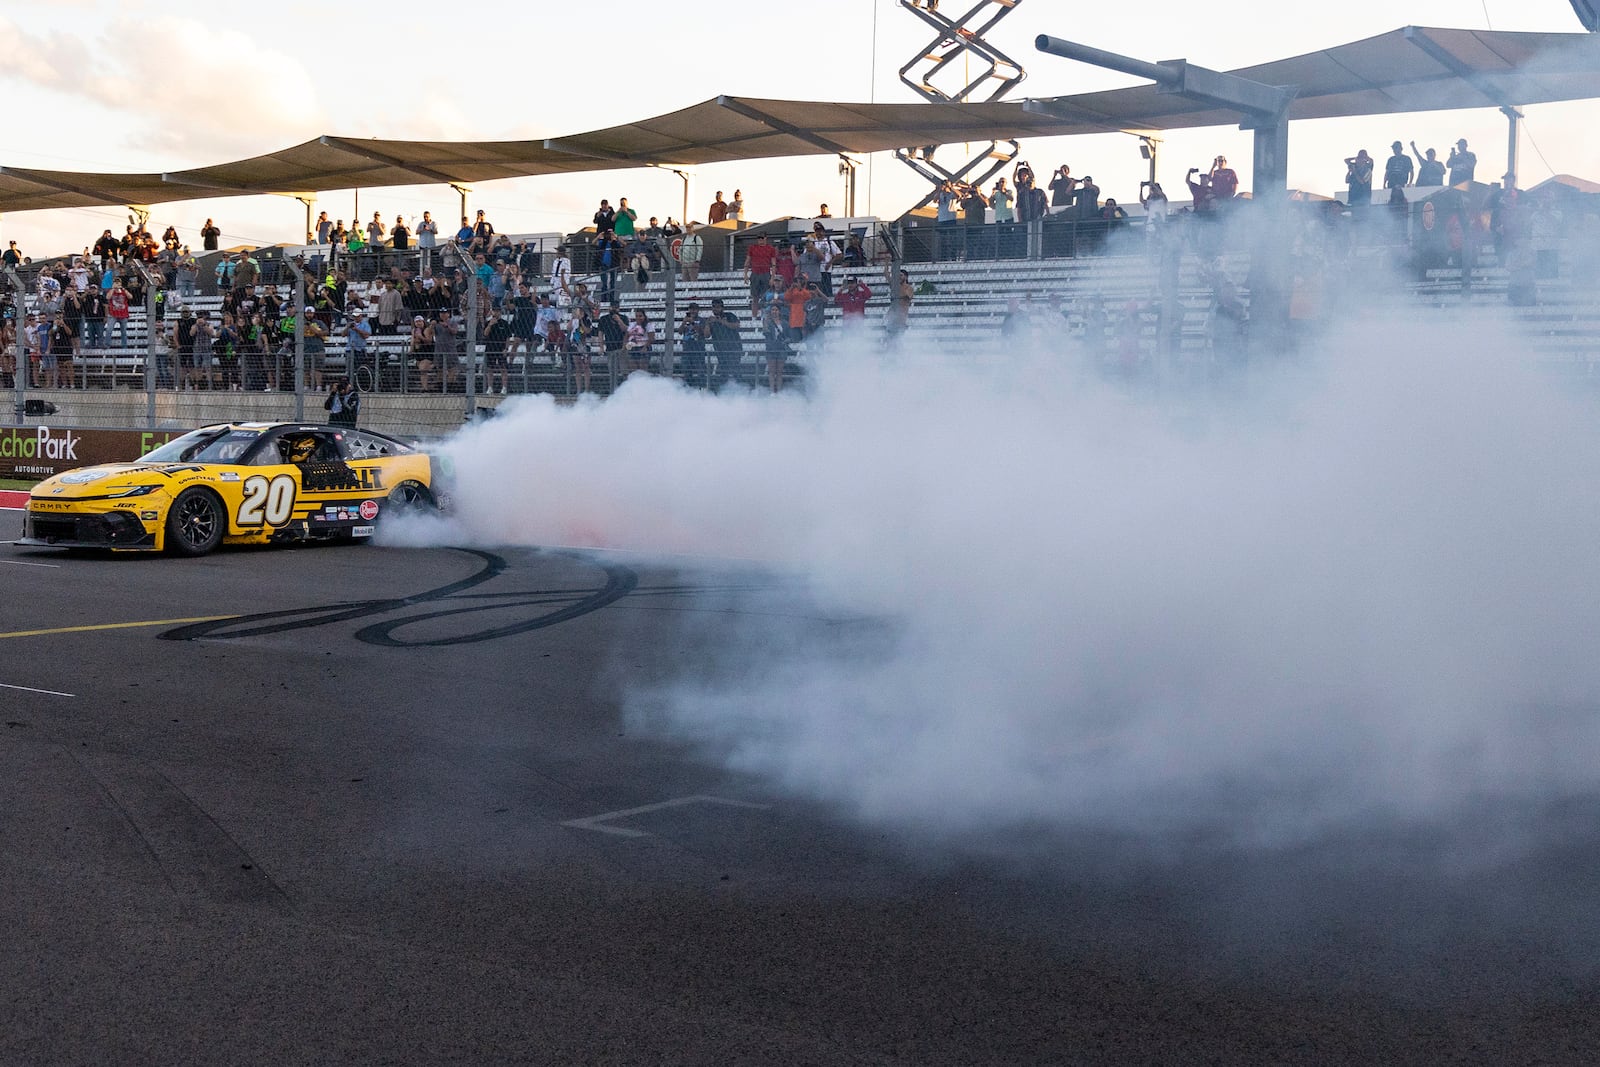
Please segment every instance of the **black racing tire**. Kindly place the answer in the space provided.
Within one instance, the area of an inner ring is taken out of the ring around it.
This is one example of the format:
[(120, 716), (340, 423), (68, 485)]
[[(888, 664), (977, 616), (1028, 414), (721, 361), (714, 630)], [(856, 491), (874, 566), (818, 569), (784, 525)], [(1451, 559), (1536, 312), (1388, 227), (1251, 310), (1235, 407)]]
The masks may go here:
[(182, 492), (169, 508), (166, 523), (165, 548), (174, 554), (189, 557), (204, 556), (220, 545), (226, 532), (226, 517), (220, 499), (210, 490), (194, 487)]
[(432, 513), (438, 510), (436, 501), (428, 487), (414, 480), (406, 480), (395, 486), (389, 494), (386, 513), (393, 515), (411, 515)]

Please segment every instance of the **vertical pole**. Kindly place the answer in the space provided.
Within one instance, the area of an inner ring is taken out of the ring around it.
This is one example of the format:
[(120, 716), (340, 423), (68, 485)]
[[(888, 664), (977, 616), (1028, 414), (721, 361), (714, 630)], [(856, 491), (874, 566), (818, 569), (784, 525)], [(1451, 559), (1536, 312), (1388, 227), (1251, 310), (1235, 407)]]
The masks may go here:
[(26, 333), (26, 287), (15, 269), (8, 267), (5, 272), (13, 291), (15, 304), (14, 317), (17, 350), (16, 355), (16, 369), (14, 377), (15, 423), (22, 426), (26, 408), (26, 396), (31, 370), (27, 352)]
[(154, 429), (156, 421), (156, 393), (158, 382), (157, 370), (158, 336), (162, 328), (156, 317), (157, 290), (156, 275), (140, 266), (146, 282), (147, 351), (145, 371), (146, 403), (146, 428)]
[(655, 242), (662, 254), (665, 271), (665, 299), (664, 312), (665, 320), (662, 332), (662, 347), (660, 360), (661, 376), (670, 379), (674, 377), (676, 348), (676, 285), (678, 273), (678, 263), (672, 254), (669, 242), (658, 237)]
[[(305, 388), (306, 384), (305, 349), (305, 316), (306, 296), (305, 273), (295, 258), (287, 258), (283, 261), (289, 268), (294, 279), (295, 293), (294, 354), (295, 378), (294, 420), (299, 422), (305, 419)], [(309, 216), (309, 201), (307, 210)]]
[(1507, 160), (1505, 186), (1508, 189), (1516, 187), (1519, 167), (1520, 124), (1524, 114), (1516, 107), (1507, 106), (1500, 109), (1507, 118), (1508, 124)]
[(1282, 119), (1275, 123), (1254, 129), (1254, 170), (1251, 208), (1256, 216), (1256, 228), (1252, 242), (1249, 285), (1251, 296), (1249, 345), (1256, 353), (1272, 356), (1286, 354), (1289, 342), (1289, 309), (1293, 280), (1289, 253), (1291, 238), (1288, 225), (1287, 180), (1288, 120)]
[(458, 244), (457, 252), (467, 264), (468, 272), (466, 320), (463, 346), (466, 375), (464, 387), (464, 418), (470, 421), (476, 410), (477, 339), (478, 341), (480, 281)]

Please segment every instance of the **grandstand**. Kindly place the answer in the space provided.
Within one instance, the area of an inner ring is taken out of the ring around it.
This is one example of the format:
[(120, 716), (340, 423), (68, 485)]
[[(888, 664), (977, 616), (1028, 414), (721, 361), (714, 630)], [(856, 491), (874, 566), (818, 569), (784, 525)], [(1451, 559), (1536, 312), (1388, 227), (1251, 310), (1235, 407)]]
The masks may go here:
[[(894, 343), (912, 352), (999, 353), (1020, 342), (1013, 334), (1047, 331), (1054, 344), (1112, 372), (1203, 378), (1231, 359), (1243, 340), (1249, 301), (1249, 254), (1236, 246), (1216, 257), (1187, 249), (1176, 262), (1176, 286), (1163, 285), (1162, 266), (1135, 226), (1101, 255), (1034, 259), (957, 259), (909, 263), (889, 250), (917, 246), (902, 227), (888, 232), (872, 266), (834, 271), (837, 282), (857, 273), (875, 292), (869, 308), (870, 337), (883, 344), (888, 272), (903, 264), (918, 287), (906, 330)], [(129, 348), (85, 350), (75, 364), (76, 390), (28, 389), (27, 397), (55, 408), (54, 422), (85, 427), (145, 425), (176, 427), (231, 418), (320, 418), (321, 393), (173, 391), (170, 354), (153, 341), (145, 307), (135, 307), (129, 325)], [(1593, 276), (1587, 250), (1600, 212), (1600, 197), (1570, 191), (1561, 206), (1570, 218), (1555, 238), (1541, 240), (1533, 297), (1512, 309), (1534, 352), (1589, 368), (1600, 345), (1600, 297), (1586, 279)], [(398, 335), (369, 341), (372, 366), (360, 383), (370, 392), (362, 416), (373, 427), (413, 434), (451, 430), (474, 408), (493, 408), (507, 397), (483, 394), (481, 342), (475, 360), (481, 374), (469, 406), (461, 375), (450, 392), (421, 394), (404, 368), (410, 338)], [(720, 298), (740, 319), (742, 352), (736, 357), (709, 355), (709, 389), (764, 385), (766, 345), (740, 270), (720, 270), (674, 281), (672, 296), (679, 317), (693, 303), (704, 313)], [(1434, 266), (1414, 274), (1406, 293), (1420, 306), (1506, 305), (1513, 294), (1515, 272), (1486, 241), (1472, 265)], [(510, 393), (575, 398), (569, 357), (537, 350), (510, 356)], [(1326, 248), (1312, 249), (1313, 274), (1388, 277), (1378, 267), (1406, 254), (1403, 246), (1378, 241), (1349, 246), (1342, 266), (1328, 266)], [(624, 273), (617, 300), (626, 315), (642, 309), (661, 338), (669, 295), (663, 272), (641, 286)], [(839, 310), (830, 304), (821, 337), (800, 342), (789, 355), (790, 374), (799, 379), (841, 328)], [(1343, 288), (1303, 278), (1302, 320), (1308, 327)], [(324, 371), (339, 376), (348, 370), (347, 334), (341, 320), (328, 340)], [(223, 298), (211, 288), (184, 300), (191, 309), (218, 315)], [(619, 383), (597, 354), (592, 389), (604, 396)], [(1219, 296), (1218, 273), (1237, 293), (1236, 308)], [(357, 281), (348, 290), (353, 297), (370, 299), (372, 282)], [(659, 372), (663, 346), (658, 342), (651, 366)], [(1170, 316), (1161, 315), (1164, 298), (1174, 303)], [(729, 258), (742, 261), (742, 251), (730, 245)], [(0, 406), (15, 399), (0, 393)]]

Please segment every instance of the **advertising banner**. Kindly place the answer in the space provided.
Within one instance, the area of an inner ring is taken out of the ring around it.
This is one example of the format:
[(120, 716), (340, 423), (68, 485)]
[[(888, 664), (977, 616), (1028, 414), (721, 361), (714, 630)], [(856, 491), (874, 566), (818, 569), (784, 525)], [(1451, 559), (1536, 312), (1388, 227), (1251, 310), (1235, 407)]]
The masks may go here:
[(74, 468), (102, 463), (134, 460), (176, 437), (184, 431), (160, 431), (129, 429), (84, 429), (38, 425), (15, 427), (0, 427), (0, 477), (26, 479), (42, 479)]

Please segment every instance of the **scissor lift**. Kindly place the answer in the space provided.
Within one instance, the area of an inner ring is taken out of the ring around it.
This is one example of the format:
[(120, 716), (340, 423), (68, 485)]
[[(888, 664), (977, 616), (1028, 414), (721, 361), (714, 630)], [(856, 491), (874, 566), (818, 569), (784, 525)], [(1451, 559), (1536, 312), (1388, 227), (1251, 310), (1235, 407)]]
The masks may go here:
[[(998, 101), (1024, 80), (1026, 73), (1021, 65), (986, 40), (986, 35), (1023, 0), (978, 0), (962, 15), (954, 19), (939, 11), (940, 0), (899, 0), (902, 7), (935, 29), (938, 35), (898, 71), (901, 81), (924, 99), (935, 102), (965, 102), (986, 89), (982, 101)], [(914, 147), (896, 151), (896, 156), (927, 179), (935, 187), (914, 207), (921, 207), (933, 200), (944, 181), (969, 181), (981, 185), (1002, 170), (1020, 155), (1020, 144), (1014, 140), (991, 142), (989, 151), (975, 157), (955, 172), (936, 163), (932, 157), (938, 146)], [(966, 83), (951, 94), (935, 83), (958, 62), (972, 58), (982, 67), (975, 76), (965, 72)]]

